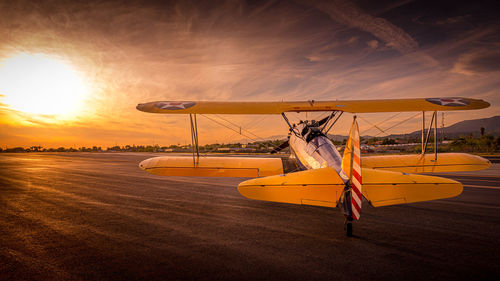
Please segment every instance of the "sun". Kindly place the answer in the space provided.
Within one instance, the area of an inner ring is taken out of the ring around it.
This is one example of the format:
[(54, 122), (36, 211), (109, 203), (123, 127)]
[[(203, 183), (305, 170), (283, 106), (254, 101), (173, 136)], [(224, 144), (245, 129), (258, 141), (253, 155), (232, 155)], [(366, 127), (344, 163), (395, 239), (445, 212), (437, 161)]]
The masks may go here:
[(9, 58), (0, 63), (0, 93), (3, 97), (2, 103), (4, 103), (12, 109), (32, 114), (53, 115), (59, 117), (67, 117), (76, 115), (83, 105), (84, 99), (87, 92), (87, 88), (83, 80), (77, 71), (67, 62), (60, 58), (54, 57), (44, 54), (28, 54), (24, 53)]

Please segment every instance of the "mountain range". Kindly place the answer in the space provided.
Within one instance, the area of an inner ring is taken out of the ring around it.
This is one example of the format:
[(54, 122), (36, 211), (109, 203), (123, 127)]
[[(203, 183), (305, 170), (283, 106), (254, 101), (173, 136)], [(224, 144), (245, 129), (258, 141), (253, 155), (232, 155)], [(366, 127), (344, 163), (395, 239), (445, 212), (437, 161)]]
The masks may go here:
[[(444, 134), (447, 138), (451, 138), (458, 137), (462, 135), (472, 135), (478, 137), (481, 133), (481, 127), (485, 128), (484, 133), (490, 135), (496, 136), (500, 136), (500, 116), (493, 116), (495, 117), (477, 119), (461, 121), (452, 125), (443, 128)], [(390, 138), (413, 137), (421, 136), (421, 129), (407, 134), (392, 134), (385, 137)], [(442, 128), (438, 127), (438, 133), (441, 134), (441, 129)]]

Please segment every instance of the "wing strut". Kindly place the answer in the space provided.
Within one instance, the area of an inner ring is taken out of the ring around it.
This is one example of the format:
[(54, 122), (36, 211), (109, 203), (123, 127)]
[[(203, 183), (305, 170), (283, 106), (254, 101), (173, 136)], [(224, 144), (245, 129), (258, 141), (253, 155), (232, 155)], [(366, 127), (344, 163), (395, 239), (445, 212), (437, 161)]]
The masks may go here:
[(332, 112), (328, 117), (324, 119), (319, 121), (320, 126), (323, 125), (323, 126), (320, 130), (323, 132), (331, 119), (336, 116), (337, 111), (332, 111)]
[(286, 113), (281, 113), (282, 116), (288, 125), (291, 131), (292, 129), (293, 131), (293, 128), (290, 123), (288, 119), (285, 114)]
[(422, 111), (422, 124), (421, 141), (421, 152), (423, 156), (425, 154), (424, 145), (425, 129), (426, 129), (425, 120), (425, 111)]
[(294, 128), (290, 123), (287, 117), (286, 117), (285, 113), (281, 113), (282, 116), (288, 125), (290, 129), (290, 131), (294, 133), (297, 137), (298, 135), (298, 134)]
[(438, 146), (437, 138), (437, 117), (438, 119), (437, 111), (435, 111), (434, 114), (435, 118), (434, 119), (435, 123), (434, 124), (434, 148), (435, 160), (437, 160), (437, 144)]
[(324, 134), (327, 135), (329, 131), (338, 120), (341, 117), (343, 113), (343, 111), (341, 111), (339, 115), (337, 117), (332, 123), (326, 131), (324, 131)]
[[(197, 123), (196, 114), (188, 114), (190, 115), (191, 133), (192, 145), (193, 163), (194, 167), (199, 161), (199, 149), (198, 138)], [(195, 155), (195, 151), (196, 153), (196, 158)]]
[[(430, 134), (434, 126), (434, 149), (435, 159), (433, 160), (437, 160), (437, 111), (434, 111), (430, 122), (429, 128), (426, 134), (424, 133), (425, 127), (425, 111), (423, 111), (422, 120), (422, 126), (423, 124), (422, 131), (422, 155), (424, 155), (427, 149), (428, 142), (430, 137)], [(426, 135), (425, 140), (424, 142), (424, 134)]]

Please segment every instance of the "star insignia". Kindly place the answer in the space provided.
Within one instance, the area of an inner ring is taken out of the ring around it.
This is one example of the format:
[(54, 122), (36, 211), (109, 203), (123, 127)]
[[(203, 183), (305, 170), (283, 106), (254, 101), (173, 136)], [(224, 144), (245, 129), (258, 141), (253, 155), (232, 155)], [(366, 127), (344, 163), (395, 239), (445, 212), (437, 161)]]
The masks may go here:
[(470, 103), (469, 100), (461, 98), (428, 98), (427, 101), (431, 103), (443, 106), (455, 106), (453, 107), (460, 106), (466, 106)]
[(155, 104), (155, 106), (161, 109), (168, 110), (180, 110), (189, 108), (195, 105), (195, 102), (159, 102)]

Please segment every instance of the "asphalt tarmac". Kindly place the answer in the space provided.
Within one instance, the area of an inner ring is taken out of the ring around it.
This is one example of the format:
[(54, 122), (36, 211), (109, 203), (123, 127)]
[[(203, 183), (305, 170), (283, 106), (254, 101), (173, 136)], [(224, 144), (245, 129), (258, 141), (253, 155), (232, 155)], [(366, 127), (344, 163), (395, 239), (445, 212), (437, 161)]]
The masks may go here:
[(374, 208), (364, 205), (361, 220), (354, 225), (355, 238), (344, 237), (342, 214), (336, 209), (247, 200), (239, 194), (235, 186), (244, 179), (234, 178), (207, 178), (161, 177), (148, 174), (138, 169), (138, 163), (153, 154), (97, 153), (21, 153), (17, 154), (0, 154), (0, 279), (6, 280), (289, 280), (497, 280), (500, 276), (500, 164), (494, 164), (490, 171), (446, 175), (464, 182), (464, 192), (456, 198), (397, 206)]

